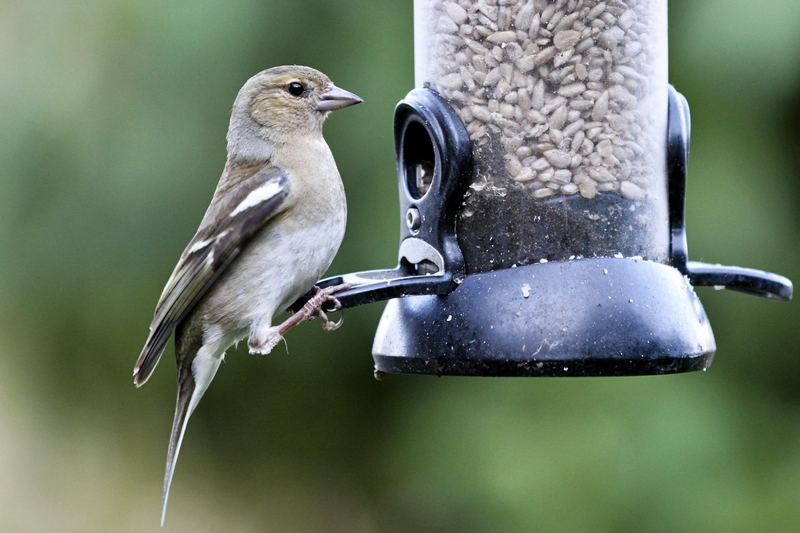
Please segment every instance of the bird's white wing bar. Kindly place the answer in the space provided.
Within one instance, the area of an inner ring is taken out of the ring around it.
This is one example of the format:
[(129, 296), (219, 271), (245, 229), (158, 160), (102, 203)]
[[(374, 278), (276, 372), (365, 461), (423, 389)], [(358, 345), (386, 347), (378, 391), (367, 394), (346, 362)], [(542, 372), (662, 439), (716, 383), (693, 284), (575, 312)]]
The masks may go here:
[(240, 252), (246, 244), (280, 209), (289, 193), (289, 182), (287, 174), (272, 166), (267, 166), (243, 182), (229, 193), (226, 202), (232, 209), (228, 216), (224, 216), (214, 224), (201, 228), (184, 251), (160, 298), (145, 346), (134, 369), (135, 382), (139, 387), (147, 380), (158, 361), (169, 338), (176, 326), (191, 310)]
[(229, 217), (234, 217), (240, 213), (263, 202), (270, 200), (281, 191), (281, 184), (272, 180), (265, 183), (258, 188), (249, 193), (245, 199), (229, 214)]

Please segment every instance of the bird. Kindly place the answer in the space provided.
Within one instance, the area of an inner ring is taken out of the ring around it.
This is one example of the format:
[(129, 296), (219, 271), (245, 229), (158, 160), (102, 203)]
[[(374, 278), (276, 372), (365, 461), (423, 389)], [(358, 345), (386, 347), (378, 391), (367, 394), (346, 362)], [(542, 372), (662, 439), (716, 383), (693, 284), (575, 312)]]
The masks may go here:
[[(217, 187), (197, 231), (181, 255), (157, 303), (149, 334), (134, 369), (134, 383), (138, 388), (148, 380), (174, 331), (178, 388), (176, 408), (169, 443), (163, 489), (161, 523), (163, 527), (171, 483), (187, 422), (215, 375), (227, 349), (247, 336), (250, 353), (267, 354), (280, 342), (288, 329), (301, 322), (319, 316), (325, 330), (335, 330), (342, 322), (330, 322), (321, 307), (340, 309), (335, 293), (349, 287), (345, 284), (319, 289), (314, 286), (332, 262), (344, 237), (347, 209), (344, 188), (332, 154), (322, 134), (323, 124), (330, 112), (363, 102), (360, 97), (334, 85), (326, 74), (306, 66), (291, 65), (268, 68), (249, 79), (240, 90), (233, 104), (227, 137), (227, 159)], [(274, 318), (313, 288), (313, 297), (298, 311), (280, 325), (272, 325)]]

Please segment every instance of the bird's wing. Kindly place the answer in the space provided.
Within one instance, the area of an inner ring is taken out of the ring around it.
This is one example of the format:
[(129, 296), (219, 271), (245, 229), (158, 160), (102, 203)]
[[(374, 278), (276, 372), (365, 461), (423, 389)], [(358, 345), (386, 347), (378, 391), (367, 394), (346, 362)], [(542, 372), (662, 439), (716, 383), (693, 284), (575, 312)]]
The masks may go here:
[(228, 193), (224, 201), (225, 209), (216, 216), (216, 221), (200, 228), (183, 253), (159, 300), (147, 340), (134, 369), (135, 383), (138, 387), (146, 382), (159, 360), (167, 341), (178, 323), (182, 321), (257, 232), (283, 208), (290, 188), (287, 174), (273, 166), (267, 166), (243, 182)]

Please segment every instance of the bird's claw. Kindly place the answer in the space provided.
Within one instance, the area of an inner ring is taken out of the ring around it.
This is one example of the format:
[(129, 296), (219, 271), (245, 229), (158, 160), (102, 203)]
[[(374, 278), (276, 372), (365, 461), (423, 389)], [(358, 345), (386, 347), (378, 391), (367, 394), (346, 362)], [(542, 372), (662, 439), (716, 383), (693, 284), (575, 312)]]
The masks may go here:
[[(340, 327), (343, 323), (344, 317), (343, 312), (338, 321), (334, 322), (328, 319), (326, 312), (319, 308), (315, 314), (320, 320), (323, 328), (327, 332), (334, 331)], [(332, 309), (332, 311), (341, 310), (341, 304), (339, 304), (339, 308)], [(335, 298), (336, 303), (340, 303)]]
[(333, 307), (326, 312), (335, 312), (342, 310), (342, 304), (333, 294), (352, 287), (347, 283), (323, 288), (313, 286), (314, 296), (304, 305), (304, 309), (308, 308), (310, 312), (307, 319), (308, 320), (318, 317), (321, 322), (323, 329), (328, 332), (338, 329), (343, 323), (344, 317), (343, 312), (338, 321), (334, 322), (329, 319), (325, 310), (323, 310), (324, 304), (331, 303)]

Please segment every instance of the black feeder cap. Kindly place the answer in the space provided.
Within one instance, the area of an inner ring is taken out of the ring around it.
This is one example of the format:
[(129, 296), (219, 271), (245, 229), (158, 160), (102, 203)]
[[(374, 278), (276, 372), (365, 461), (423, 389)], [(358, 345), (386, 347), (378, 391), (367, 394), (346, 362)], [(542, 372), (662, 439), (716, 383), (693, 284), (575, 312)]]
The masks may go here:
[(387, 304), (372, 348), (377, 370), (389, 372), (484, 376), (610, 376), (672, 373), (706, 369), (711, 363), (716, 347), (712, 330), (701, 303), (686, 279), (674, 268), (653, 262), (610, 258), (596, 258), (521, 266), (468, 276), (458, 288), (447, 296), (418, 296), (392, 300)]

